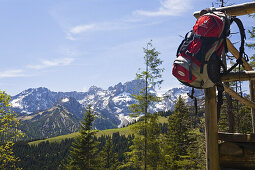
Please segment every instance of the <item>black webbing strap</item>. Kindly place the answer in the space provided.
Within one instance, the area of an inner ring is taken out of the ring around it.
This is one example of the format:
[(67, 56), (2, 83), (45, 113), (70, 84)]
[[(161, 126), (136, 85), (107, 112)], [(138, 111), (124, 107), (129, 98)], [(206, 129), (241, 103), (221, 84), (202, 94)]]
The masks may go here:
[(218, 122), (220, 118), (220, 113), (221, 107), (223, 103), (223, 94), (224, 88), (222, 84), (223, 83), (217, 83), (216, 85), (218, 93), (217, 98), (217, 118)]
[(241, 37), (241, 44), (239, 50), (239, 55), (238, 59), (237, 59), (235, 64), (229, 69), (226, 72), (226, 74), (230, 72), (239, 64), (239, 72), (240, 70), (240, 65), (243, 64), (242, 59), (245, 53), (244, 52), (244, 46), (246, 37), (245, 34), (245, 30), (243, 25), (240, 19), (235, 17), (232, 17), (231, 19), (231, 23), (234, 22), (236, 23), (239, 29)]
[(195, 114), (197, 115), (198, 114), (198, 110), (197, 107), (198, 109), (197, 104), (197, 99), (194, 95), (195, 91), (194, 93), (194, 87), (192, 87), (191, 95), (190, 93), (187, 93), (187, 94), (191, 99), (195, 99), (194, 100)]
[(239, 49), (239, 58), (241, 58), (243, 56), (244, 52), (244, 46), (246, 37), (245, 34), (245, 30), (243, 25), (240, 19), (235, 17), (232, 17), (232, 19), (237, 25), (239, 29), (241, 37), (241, 45)]
[[(179, 46), (177, 50), (176, 57), (178, 57), (181, 51), (182, 53), (183, 49), (186, 49), (188, 47), (189, 43), (185, 44), (184, 43), (189, 39), (192, 37), (193, 37), (194, 33), (192, 29), (191, 31), (190, 31), (187, 33), (186, 33), (185, 37)], [(190, 42), (192, 42), (191, 40)]]

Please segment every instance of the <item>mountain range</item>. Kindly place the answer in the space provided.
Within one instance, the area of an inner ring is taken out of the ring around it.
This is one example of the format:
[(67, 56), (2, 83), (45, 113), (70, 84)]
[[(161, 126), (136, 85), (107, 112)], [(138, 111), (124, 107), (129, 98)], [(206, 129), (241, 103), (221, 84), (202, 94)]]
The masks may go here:
[[(66, 134), (77, 131), (80, 125), (79, 123), (87, 106), (91, 105), (95, 113), (97, 118), (94, 123), (94, 128), (99, 130), (121, 127), (129, 123), (134, 119), (129, 116), (130, 111), (129, 106), (137, 101), (131, 95), (138, 94), (142, 83), (138, 80), (133, 80), (125, 83), (124, 84), (120, 83), (105, 90), (95, 86), (90, 87), (87, 92), (55, 92), (43, 87), (27, 89), (12, 97), (11, 104), (14, 111), (18, 114), (18, 118), (22, 122), (21, 130), (26, 134), (28, 138), (46, 138)], [(165, 111), (173, 111), (175, 103), (179, 95), (182, 95), (186, 99), (189, 92), (190, 88), (183, 86), (182, 87), (169, 89), (166, 93), (159, 95), (154, 89), (150, 89), (150, 93), (159, 96), (163, 96), (163, 100), (151, 107), (150, 112)], [(204, 91), (197, 90), (194, 95), (201, 95)]]

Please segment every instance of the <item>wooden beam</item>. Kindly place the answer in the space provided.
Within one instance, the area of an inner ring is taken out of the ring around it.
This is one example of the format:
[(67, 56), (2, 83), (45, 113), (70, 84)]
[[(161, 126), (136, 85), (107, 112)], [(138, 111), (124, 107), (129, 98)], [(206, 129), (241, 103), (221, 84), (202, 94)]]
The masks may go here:
[[(250, 14), (255, 13), (255, 2), (248, 2), (246, 3), (230, 6), (218, 8), (215, 9), (218, 11), (224, 11), (230, 16), (238, 16)], [(197, 11), (193, 13), (194, 17), (198, 18), (200, 16), (200, 12), (202, 11)]]
[(216, 88), (214, 87), (203, 90), (205, 91), (205, 116), (206, 130), (205, 134), (206, 138), (206, 154), (207, 170), (218, 170), (220, 169), (219, 164), (219, 160), (218, 141), (218, 136), (217, 117), (217, 112), (216, 93)]
[(227, 74), (222, 76), (221, 79), (224, 82), (240, 81), (242, 81), (255, 80), (255, 71), (247, 71), (245, 72), (229, 73)]
[(218, 133), (219, 139), (220, 140), (231, 142), (255, 142), (255, 135), (254, 133), (250, 134), (246, 134), (234, 133), (230, 133), (220, 132)]
[(245, 105), (246, 105), (252, 108), (255, 108), (255, 103), (246, 99), (242, 97), (230, 88), (226, 86), (223, 84), (225, 92), (226, 92), (234, 98), (236, 99)]

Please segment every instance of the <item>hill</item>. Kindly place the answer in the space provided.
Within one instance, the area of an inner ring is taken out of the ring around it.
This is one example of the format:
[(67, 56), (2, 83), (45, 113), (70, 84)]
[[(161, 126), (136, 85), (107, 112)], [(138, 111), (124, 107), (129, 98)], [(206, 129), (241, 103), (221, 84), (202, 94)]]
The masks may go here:
[[(119, 132), (120, 135), (125, 135), (127, 136), (133, 133), (130, 130), (130, 128), (134, 125), (129, 125), (129, 126), (121, 128), (113, 129), (99, 130), (96, 135), (99, 137), (103, 135), (112, 135), (114, 133)], [(75, 133), (66, 134), (68, 135), (63, 135), (46, 139), (42, 140), (40, 140), (29, 142), (29, 145), (37, 145), (42, 142), (47, 142), (47, 141), (51, 143), (52, 142), (61, 142), (63, 140), (73, 138), (79, 134), (79, 132), (73, 132)], [(159, 117), (159, 122), (162, 123), (167, 123), (167, 121), (168, 117)]]

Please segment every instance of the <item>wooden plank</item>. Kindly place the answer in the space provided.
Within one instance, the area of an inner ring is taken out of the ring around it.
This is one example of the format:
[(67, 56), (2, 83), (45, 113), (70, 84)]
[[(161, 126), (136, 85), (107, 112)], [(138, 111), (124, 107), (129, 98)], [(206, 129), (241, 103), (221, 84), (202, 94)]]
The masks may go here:
[[(235, 143), (231, 142), (224, 142), (220, 144), (219, 145), (219, 154), (222, 155), (240, 156), (244, 155), (243, 154), (243, 149)], [(219, 132), (219, 140), (221, 140), (220, 137), (221, 139), (220, 135), (221, 135)]]
[(218, 134), (219, 140), (221, 140), (231, 142), (254, 142), (255, 144), (255, 133), (249, 134), (232, 133), (219, 132)]
[[(248, 2), (246, 3), (230, 6), (218, 8), (215, 9), (218, 11), (224, 11), (230, 16), (238, 16), (250, 14), (255, 13), (255, 2)], [(200, 12), (202, 11), (197, 11), (193, 13), (194, 17), (198, 18), (200, 16)]]
[(217, 117), (217, 112), (216, 93), (216, 88), (214, 87), (203, 90), (205, 91), (205, 109), (206, 113), (205, 113), (206, 133), (205, 131), (206, 137), (206, 154), (207, 170), (218, 170), (220, 169), (219, 164), (219, 160), (218, 141), (218, 136)]
[(255, 72), (254, 70), (250, 71), (245, 71), (245, 74), (254, 74)]
[(245, 105), (246, 105), (252, 108), (255, 108), (255, 103), (246, 99), (242, 97), (230, 88), (223, 84), (225, 92), (226, 92), (234, 98), (238, 100)]
[(230, 73), (222, 76), (221, 79), (224, 82), (242, 81), (244, 81), (255, 80), (255, 71), (251, 71), (247, 72), (244, 72)]
[(220, 144), (219, 143), (220, 153), (220, 165), (222, 170), (226, 169), (230, 170), (231, 169), (254, 170), (255, 168), (255, 156), (254, 158), (255, 152), (255, 143), (249, 143), (235, 142), (237, 143), (229, 142), (224, 142)]

